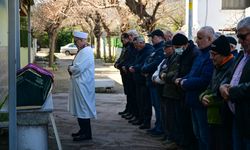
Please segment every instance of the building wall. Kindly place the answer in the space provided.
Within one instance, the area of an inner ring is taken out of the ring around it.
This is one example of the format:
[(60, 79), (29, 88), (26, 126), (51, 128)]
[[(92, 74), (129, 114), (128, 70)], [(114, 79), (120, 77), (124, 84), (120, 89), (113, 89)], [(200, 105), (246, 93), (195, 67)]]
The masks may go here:
[(8, 0), (0, 0), (0, 19), (1, 17), (0, 26), (0, 101), (7, 95), (8, 87)]
[(193, 0), (193, 27), (196, 32), (200, 27), (208, 25), (208, 26), (212, 26), (217, 32), (220, 29), (235, 27), (239, 20), (243, 18), (244, 16), (244, 10), (222, 10), (222, 0)]

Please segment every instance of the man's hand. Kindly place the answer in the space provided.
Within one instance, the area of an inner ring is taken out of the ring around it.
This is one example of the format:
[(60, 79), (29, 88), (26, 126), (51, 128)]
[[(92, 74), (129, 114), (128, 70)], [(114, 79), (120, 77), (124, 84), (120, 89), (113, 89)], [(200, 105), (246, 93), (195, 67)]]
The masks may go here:
[(132, 65), (131, 67), (130, 65), (129, 70), (132, 74), (133, 72), (134, 74), (135, 70)]
[(122, 66), (122, 71), (125, 73), (127, 73), (126, 67), (124, 66)]
[(229, 88), (231, 87), (230, 84), (224, 84), (222, 85), (221, 85), (219, 89), (221, 94), (221, 95), (225, 101), (228, 101), (229, 97)]
[(175, 84), (178, 86), (180, 86), (180, 82), (182, 79), (183, 78), (179, 78), (175, 79)]
[(71, 73), (70, 68), (72, 65), (69, 65), (67, 69), (68, 72), (71, 77), (72, 73), (72, 71)]
[(204, 106), (208, 106), (210, 102), (209, 98), (208, 100), (208, 95), (206, 95), (202, 97), (202, 101), (201, 101)]
[(166, 76), (166, 73), (161, 73), (160, 78), (160, 79), (165, 80)]

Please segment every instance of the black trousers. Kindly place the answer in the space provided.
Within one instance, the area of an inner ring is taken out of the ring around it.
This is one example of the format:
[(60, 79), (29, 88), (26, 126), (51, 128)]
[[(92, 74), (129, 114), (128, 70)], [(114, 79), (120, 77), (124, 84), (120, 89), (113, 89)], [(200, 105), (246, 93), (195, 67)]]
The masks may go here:
[(136, 84), (136, 98), (138, 113), (137, 119), (143, 122), (143, 124), (148, 125), (150, 125), (152, 114), (152, 108), (150, 96), (149, 90), (147, 86), (145, 85), (140, 84)]
[(128, 109), (129, 113), (133, 115), (134, 116), (138, 116), (138, 111), (136, 97), (136, 85), (132, 75), (134, 74), (128, 73), (127, 76), (127, 90), (128, 88), (127, 93), (127, 97)]
[(82, 134), (86, 135), (88, 137), (92, 137), (92, 133), (91, 128), (90, 119), (86, 119), (78, 118), (77, 121), (78, 119), (78, 123), (80, 127), (80, 129), (79, 133)]

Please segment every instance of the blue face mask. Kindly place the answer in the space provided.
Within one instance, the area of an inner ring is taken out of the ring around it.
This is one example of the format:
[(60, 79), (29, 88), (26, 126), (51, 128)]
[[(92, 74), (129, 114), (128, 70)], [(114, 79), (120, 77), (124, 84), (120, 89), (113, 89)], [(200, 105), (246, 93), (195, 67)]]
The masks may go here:
[(175, 48), (175, 52), (179, 55), (183, 55), (182, 54), (184, 50), (181, 46), (180, 48)]

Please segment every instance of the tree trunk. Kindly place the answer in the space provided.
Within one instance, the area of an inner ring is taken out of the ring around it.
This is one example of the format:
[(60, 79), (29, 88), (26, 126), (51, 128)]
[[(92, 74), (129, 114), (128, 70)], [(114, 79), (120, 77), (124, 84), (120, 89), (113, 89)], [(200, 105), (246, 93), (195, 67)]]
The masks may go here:
[(96, 54), (96, 58), (99, 59), (101, 58), (100, 51), (100, 36), (96, 36), (97, 41)]
[(107, 37), (108, 48), (109, 54), (108, 58), (108, 62), (111, 62), (112, 60), (111, 46), (111, 36), (109, 34)]
[(49, 67), (53, 67), (52, 66), (54, 63), (54, 56), (56, 41), (57, 35), (57, 31), (53, 31), (52, 33), (48, 33), (49, 37), (49, 49), (50, 47), (49, 56)]

